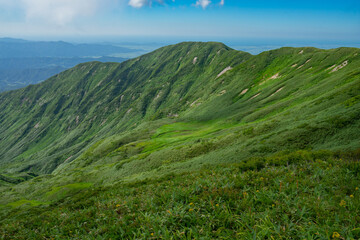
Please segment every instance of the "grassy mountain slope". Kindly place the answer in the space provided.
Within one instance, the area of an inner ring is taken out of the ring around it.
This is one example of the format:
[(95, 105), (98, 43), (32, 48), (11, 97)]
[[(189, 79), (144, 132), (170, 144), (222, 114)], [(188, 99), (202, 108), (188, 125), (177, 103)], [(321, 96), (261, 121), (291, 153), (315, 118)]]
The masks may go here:
[[(254, 56), (233, 50), (220, 43), (182, 43), (162, 48), (146, 55), (118, 64), (86, 63), (57, 75), (40, 84), (0, 94), (0, 189), (3, 193), (0, 199), (0, 212), (4, 218), (2, 236), (8, 237), (18, 232), (20, 238), (26, 234), (19, 229), (38, 229), (33, 238), (41, 237), (76, 238), (87, 234), (91, 238), (110, 238), (116, 235), (128, 238), (168, 238), (173, 235), (179, 238), (262, 238), (295, 236), (299, 238), (328, 238), (341, 229), (340, 236), (358, 237), (359, 196), (356, 189), (359, 182), (360, 104), (360, 49), (345, 48), (326, 50), (311, 48), (281, 48)], [(26, 222), (30, 217), (40, 215), (41, 225)], [(314, 204), (315, 199), (326, 201), (324, 207)], [(175, 182), (195, 182), (180, 188)], [(62, 226), (56, 233), (52, 230), (57, 224)], [(259, 178), (268, 179), (263, 184), (254, 179)], [(57, 214), (66, 217), (57, 222)], [(85, 221), (90, 226), (80, 228)], [(304, 229), (312, 229), (306, 236)], [(138, 199), (146, 199), (141, 204)]]
[[(104, 64), (97, 62), (82, 64), (70, 70), (55, 76), (42, 84), (28, 87), (18, 91), (9, 92), (1, 95), (0, 133), (8, 139), (1, 141), (0, 158), (3, 164), (19, 162), (19, 166), (24, 167), (24, 161), (30, 162), (28, 168), (48, 174), (69, 157), (77, 154), (94, 139), (97, 135), (101, 137), (123, 131), (142, 119), (147, 120), (157, 119), (186, 110), (187, 106), (182, 105), (186, 101), (195, 101), (197, 96), (195, 94), (201, 86), (200, 83), (204, 82), (209, 78), (215, 76), (227, 65), (236, 65), (251, 55), (237, 52), (219, 44), (209, 44), (207, 48), (200, 48), (202, 44), (185, 44), (162, 49), (155, 52), (121, 64)], [(213, 68), (205, 68), (205, 61), (210, 62), (215, 56), (219, 57), (213, 62)], [(195, 57), (199, 57), (199, 62), (192, 64)], [(183, 61), (177, 62), (183, 56)], [(189, 50), (194, 52), (188, 55)], [(183, 97), (183, 102), (178, 101)]]
[[(270, 126), (280, 121), (279, 132), (287, 138), (291, 138), (286, 130), (296, 127), (294, 123), (301, 127), (296, 131), (305, 133), (304, 139), (299, 139), (291, 145), (297, 148), (308, 147), (312, 140), (305, 135), (315, 131), (327, 133), (328, 129), (336, 129), (331, 125), (338, 123), (342, 128), (331, 137), (341, 134), (349, 123), (352, 127), (358, 123), (358, 112), (356, 107), (346, 107), (346, 101), (353, 99), (357, 104), (358, 86), (358, 49), (340, 49), (327, 51), (308, 48), (304, 49), (283, 48), (254, 56), (232, 50), (221, 44), (213, 43), (184, 43), (160, 49), (154, 52), (121, 64), (103, 64), (95, 62), (81, 65), (55, 76), (42, 84), (7, 93), (1, 95), (0, 132), (3, 140), (0, 144), (0, 154), (1, 164), (18, 163), (17, 171), (32, 171), (38, 173), (50, 173), (63, 162), (69, 158), (75, 159), (83, 149), (101, 138), (115, 134), (134, 127), (142, 121), (149, 121), (169, 117), (175, 118), (179, 115), (181, 120), (204, 121), (226, 119), (239, 125), (272, 118)], [(345, 62), (349, 65), (332, 73), (333, 69)], [(316, 122), (329, 121), (328, 126), (317, 127)], [(225, 69), (230, 66), (235, 68), (217, 77)], [(342, 146), (346, 142), (338, 143), (334, 138), (333, 146)], [(310, 126), (305, 116), (314, 118)], [(314, 142), (319, 145), (323, 139), (314, 138)], [(319, 138), (327, 136), (320, 133)], [(287, 118), (284, 113), (292, 117)]]

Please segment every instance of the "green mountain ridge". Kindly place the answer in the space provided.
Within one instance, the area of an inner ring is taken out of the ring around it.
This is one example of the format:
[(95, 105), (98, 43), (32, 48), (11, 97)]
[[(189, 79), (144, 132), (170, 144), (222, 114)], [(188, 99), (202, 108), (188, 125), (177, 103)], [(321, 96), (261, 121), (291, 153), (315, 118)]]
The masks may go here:
[[(203, 181), (190, 178), (194, 175), (211, 182), (204, 172), (222, 176), (225, 182), (237, 181), (247, 174), (259, 174), (280, 180), (266, 171), (296, 171), (307, 166), (318, 171), (328, 164), (334, 165), (334, 172), (321, 172), (323, 178), (330, 179), (325, 183), (330, 185), (342, 178), (353, 179), (350, 184), (354, 189), (359, 177), (357, 173), (360, 142), (360, 50), (355, 48), (344, 48), (325, 50), (307, 47), (299, 48), (282, 48), (254, 55), (232, 49), (220, 43), (187, 42), (161, 48), (153, 52), (122, 63), (105, 63), (95, 62), (80, 64), (39, 84), (0, 94), (0, 190), (4, 192), (0, 200), (0, 214), (9, 219), (19, 219), (27, 211), (42, 211), (48, 217), (47, 207), (61, 211), (58, 205), (71, 209), (89, 193), (91, 199), (108, 204), (116, 198), (115, 193), (132, 198), (139, 187), (145, 192), (169, 184), (168, 180), (180, 181)], [(305, 190), (311, 183), (302, 177), (312, 179), (312, 173), (300, 174), (297, 181), (303, 182)], [(149, 238), (149, 234), (122, 232), (122, 237)], [(83, 211), (97, 211), (87, 204)], [(71, 236), (65, 230), (59, 236), (65, 238)], [(211, 238), (222, 236), (208, 230)], [(100, 235), (109, 239), (112, 231)], [(13, 227), (9, 222), (6, 228), (11, 232)], [(173, 194), (183, 190), (173, 187)], [(159, 232), (166, 233), (159, 222)], [(339, 212), (341, 220), (347, 213)], [(75, 214), (72, 224), (80, 217)], [(260, 218), (258, 223), (262, 226), (264, 218)], [(204, 235), (193, 229), (198, 237)], [(279, 188), (275, 184), (266, 189)], [(223, 191), (219, 196), (228, 196)], [(331, 198), (331, 204), (338, 204)], [(238, 188), (230, 188), (236, 193)], [(180, 226), (180, 230), (189, 226)], [(233, 211), (241, 211), (235, 207)]]
[[(2, 137), (0, 154), (1, 164), (17, 161), (24, 167), (24, 161), (33, 162), (36, 157), (35, 166), (27, 167), (48, 174), (69, 157), (78, 153), (98, 135), (103, 137), (122, 132), (140, 122), (180, 115), (180, 119), (201, 121), (230, 118), (236, 121), (251, 122), (275, 111), (282, 111), (293, 102), (299, 101), (299, 97), (291, 97), (292, 91), (301, 90), (303, 97), (314, 99), (325, 93), (316, 94), (320, 90), (313, 87), (315, 81), (318, 88), (323, 85), (349, 88), (349, 94), (356, 95), (357, 68), (346, 76), (351, 82), (342, 86), (336, 81), (340, 74), (356, 65), (358, 50), (346, 48), (326, 51), (312, 48), (297, 49), (287, 48), (271, 51), (255, 56), (230, 49), (224, 45), (216, 43), (185, 43), (163, 48), (154, 52), (121, 64), (103, 64), (96, 62), (83, 64), (55, 76), (42, 84), (31, 86), (18, 91), (12, 91), (1, 95), (1, 115), (0, 120)], [(331, 66), (341, 64), (345, 61), (351, 61), (345, 69), (332, 73)], [(217, 77), (227, 67), (235, 68), (221, 76)], [(240, 93), (246, 89), (250, 89), (244, 95)], [(36, 164), (42, 165), (42, 171)]]
[[(157, 64), (146, 71), (143, 65), (154, 59), (169, 54), (169, 50), (177, 54), (174, 50), (164, 48), (150, 55), (145, 55), (140, 63), (139, 58), (127, 62), (123, 64), (104, 64), (96, 62), (85, 64), (81, 64), (74, 68), (50, 79), (43, 84), (32, 86), (22, 89), (20, 94), (16, 91), (2, 95), (2, 106), (7, 107), (11, 104), (17, 106), (21, 106), (27, 110), (19, 112), (27, 117), (23, 117), (14, 114), (12, 119), (7, 117), (2, 126), (7, 129), (7, 122), (11, 122), (12, 130), (7, 136), (14, 136), (13, 128), (20, 136), (12, 142), (3, 142), (3, 153), (5, 159), (11, 158), (19, 154), (18, 149), (13, 150), (14, 144), (19, 141), (27, 142), (22, 147), (27, 148), (40, 133), (44, 136), (59, 136), (54, 131), (66, 133), (73, 128), (73, 138), (77, 138), (87, 131), (96, 133), (104, 121), (109, 121), (107, 128), (118, 126), (120, 132), (131, 125), (127, 119), (131, 119), (132, 124), (141, 119), (159, 118), (171, 112), (163, 113), (161, 103), (172, 104), (180, 98), (170, 99), (166, 97), (171, 96), (170, 89), (175, 87), (171, 84), (170, 86), (157, 86), (162, 83), (168, 85), (174, 79), (179, 78), (175, 75), (170, 78), (165, 76), (179, 67), (178, 74), (188, 71), (188, 67), (196, 67), (192, 63), (194, 56), (188, 57), (183, 67), (179, 65), (169, 66), (165, 74), (162, 70), (160, 78), (157, 69), (167, 62), (172, 62), (176, 56), (171, 56), (171, 60), (165, 59), (164, 63)], [(183, 84), (177, 80), (177, 85), (175, 91), (186, 93), (186, 88), (190, 87), (189, 83)], [(191, 72), (193, 79), (201, 74), (203, 68), (198, 66), (197, 73)], [(19, 119), (30, 119), (24, 126), (23, 122), (18, 122), (18, 129), (13, 122)], [(152, 105), (147, 106), (149, 100), (153, 99), (160, 95)], [(182, 79), (188, 80), (190, 73), (187, 73)], [(16, 95), (20, 98), (12, 98), (12, 94)], [(182, 52), (189, 51), (188, 46)], [(74, 84), (74, 79), (81, 79)], [(59, 92), (58, 89), (64, 89), (64, 92)], [(221, 70), (213, 71), (213, 75)], [(103, 115), (109, 118), (99, 118)], [(165, 92), (160, 98), (161, 91)], [(226, 49), (221, 45), (219, 49)], [(63, 115), (69, 117), (64, 120)], [(80, 126), (76, 125), (77, 119)], [(129, 115), (126, 119), (122, 117)], [(5, 147), (10, 145), (11, 149)], [(234, 60), (230, 59), (229, 64)], [(182, 106), (178, 104), (178, 109)]]

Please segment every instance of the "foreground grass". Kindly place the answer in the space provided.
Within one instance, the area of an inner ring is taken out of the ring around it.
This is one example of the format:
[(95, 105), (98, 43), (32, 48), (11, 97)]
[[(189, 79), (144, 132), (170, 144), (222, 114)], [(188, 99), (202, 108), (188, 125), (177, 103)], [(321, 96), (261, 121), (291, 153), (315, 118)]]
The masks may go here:
[(317, 152), (299, 151), (290, 153), (283, 153), (264, 158), (253, 158), (239, 164), (205, 167), (201, 170), (180, 175), (170, 175), (158, 180), (149, 180), (128, 184), (119, 184), (106, 188), (90, 188), (64, 198), (49, 205), (30, 206), (33, 204), (24, 204), (19, 207), (12, 206), (4, 219), (0, 221), (0, 235), (2, 239), (215, 239), (360, 239), (360, 166), (356, 155), (342, 156), (327, 152)]

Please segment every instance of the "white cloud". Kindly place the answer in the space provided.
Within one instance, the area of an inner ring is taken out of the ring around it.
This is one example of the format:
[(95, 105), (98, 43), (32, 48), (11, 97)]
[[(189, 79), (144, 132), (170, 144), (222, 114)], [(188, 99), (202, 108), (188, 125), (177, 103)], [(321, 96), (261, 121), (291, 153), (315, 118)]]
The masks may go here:
[(219, 6), (224, 6), (224, 0), (221, 0), (219, 4), (221, 5)]
[(80, 16), (90, 16), (94, 14), (100, 5), (104, 2), (100, 0), (20, 0), (25, 12), (27, 20), (32, 20), (49, 21), (58, 25), (63, 26), (71, 22), (76, 18)]
[(210, 6), (211, 1), (209, 0), (197, 0), (196, 4), (194, 5), (196, 6), (200, 6), (204, 9), (208, 7), (209, 4)]
[(136, 8), (140, 8), (148, 4), (148, 1), (146, 0), (130, 0), (128, 4), (133, 7)]

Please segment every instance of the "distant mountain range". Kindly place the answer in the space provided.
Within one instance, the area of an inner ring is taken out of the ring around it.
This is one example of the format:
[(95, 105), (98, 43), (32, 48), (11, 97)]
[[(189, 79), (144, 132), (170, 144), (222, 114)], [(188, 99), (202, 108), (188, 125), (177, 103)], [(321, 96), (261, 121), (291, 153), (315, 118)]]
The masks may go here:
[(28, 41), (20, 39), (4, 38), (0, 38), (0, 92), (3, 91), (19, 88), (40, 82), (56, 74), (69, 68), (73, 67), (77, 64), (90, 61), (115, 62), (121, 62), (127, 59), (120, 57), (110, 57), (112, 56), (127, 53), (133, 53), (140, 50), (115, 46), (108, 44), (74, 44), (61, 41), (55, 42), (48, 42)]
[(22, 58), (0, 58), (0, 91), (10, 90), (28, 86), (29, 85), (38, 83), (56, 74), (75, 66), (80, 63), (95, 61), (106, 62), (121, 62), (127, 59), (126, 58), (116, 57), (101, 57), (97, 58), (81, 57), (62, 58), (50, 57), (44, 57)]
[(117, 53), (123, 53), (136, 52), (136, 49), (132, 49), (110, 45), (111, 44), (74, 44), (66, 42), (60, 41), (53, 42), (41, 41), (29, 41), (17, 39), (7, 38), (2, 38), (0, 41), (0, 58), (16, 58), (39, 57), (59, 57), (64, 58), (79, 57), (83, 57), (106, 56), (113, 55)]

